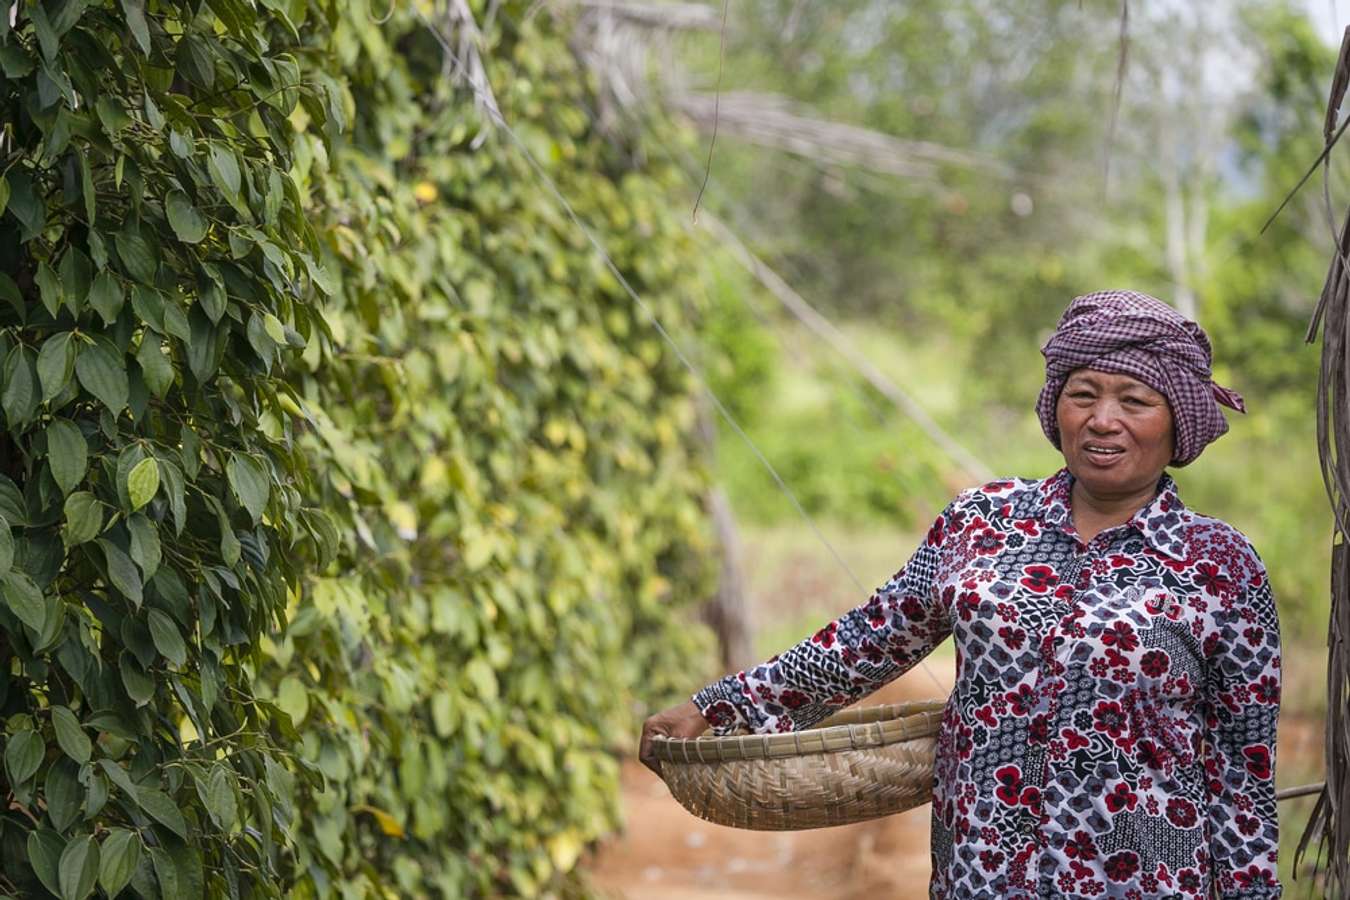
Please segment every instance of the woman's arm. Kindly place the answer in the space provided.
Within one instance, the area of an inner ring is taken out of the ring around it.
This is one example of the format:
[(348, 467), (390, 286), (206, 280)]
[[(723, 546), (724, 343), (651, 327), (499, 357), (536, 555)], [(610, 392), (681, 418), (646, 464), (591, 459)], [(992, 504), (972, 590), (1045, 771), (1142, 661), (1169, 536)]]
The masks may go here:
[(1256, 557), (1254, 574), (1248, 579), (1248, 588), (1231, 606), (1214, 611), (1215, 628), (1207, 640), (1207, 736), (1204, 760), (1209, 793), (1208, 826), (1214, 879), (1223, 897), (1280, 897), (1276, 861), (1280, 836), (1275, 791), (1275, 759), (1281, 685), (1281, 648), (1277, 607), (1263, 566)]
[(869, 694), (910, 669), (951, 633), (950, 599), (938, 590), (942, 545), (948, 519), (960, 498), (939, 515), (928, 535), (904, 567), (867, 600), (791, 648), (754, 667), (720, 679), (694, 694), (691, 700), (719, 736), (741, 727), (757, 733), (799, 730), (826, 718), (830, 713)]

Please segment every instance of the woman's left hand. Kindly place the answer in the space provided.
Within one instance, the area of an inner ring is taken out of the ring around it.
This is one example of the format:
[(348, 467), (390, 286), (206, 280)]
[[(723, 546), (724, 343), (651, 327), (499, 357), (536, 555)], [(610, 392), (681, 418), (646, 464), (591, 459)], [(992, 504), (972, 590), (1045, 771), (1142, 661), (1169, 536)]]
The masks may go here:
[(653, 753), (652, 739), (657, 736), (680, 739), (697, 737), (705, 732), (709, 725), (697, 706), (691, 700), (653, 715), (645, 721), (640, 741), (639, 760), (659, 776), (661, 775), (660, 763)]

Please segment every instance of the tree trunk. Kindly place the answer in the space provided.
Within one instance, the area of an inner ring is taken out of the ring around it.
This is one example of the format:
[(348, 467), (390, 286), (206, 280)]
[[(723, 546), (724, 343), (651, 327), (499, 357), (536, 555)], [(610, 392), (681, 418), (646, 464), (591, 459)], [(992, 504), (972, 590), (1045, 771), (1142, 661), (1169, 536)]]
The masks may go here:
[(703, 609), (703, 618), (714, 630), (718, 637), (722, 665), (727, 672), (741, 671), (755, 663), (749, 605), (744, 582), (741, 549), (734, 518), (728, 499), (721, 487), (714, 487), (708, 494), (709, 507), (713, 517), (722, 554), (722, 563), (717, 591)]

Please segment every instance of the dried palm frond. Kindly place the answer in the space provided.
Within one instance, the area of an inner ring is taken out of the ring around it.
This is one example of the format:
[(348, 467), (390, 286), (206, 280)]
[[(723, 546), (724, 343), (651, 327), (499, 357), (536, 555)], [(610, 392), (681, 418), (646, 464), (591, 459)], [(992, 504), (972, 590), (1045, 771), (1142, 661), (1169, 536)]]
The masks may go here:
[(906, 139), (854, 125), (818, 118), (787, 98), (778, 95), (755, 92), (722, 93), (714, 118), (715, 97), (698, 93), (670, 93), (669, 104), (702, 128), (711, 128), (715, 120), (725, 132), (757, 144), (828, 163), (852, 165), (887, 174), (910, 178), (935, 179), (943, 165), (974, 169), (1005, 177), (1017, 175), (1010, 166), (984, 155), (931, 142)]
[[(1305, 338), (1314, 342), (1320, 326), (1322, 334), (1322, 352), (1317, 397), (1318, 452), (1324, 481), (1334, 514), (1331, 578), (1331, 607), (1328, 636), (1327, 711), (1325, 746), (1326, 782), (1293, 857), (1295, 868), (1314, 837), (1326, 859), (1325, 886), (1328, 896), (1350, 896), (1350, 556), (1347, 552), (1347, 537), (1350, 533), (1350, 209), (1337, 240), (1324, 286)], [(1324, 131), (1325, 149), (1319, 161), (1323, 163), (1344, 128), (1336, 129), (1338, 111), (1350, 78), (1350, 28), (1346, 32), (1330, 94)]]

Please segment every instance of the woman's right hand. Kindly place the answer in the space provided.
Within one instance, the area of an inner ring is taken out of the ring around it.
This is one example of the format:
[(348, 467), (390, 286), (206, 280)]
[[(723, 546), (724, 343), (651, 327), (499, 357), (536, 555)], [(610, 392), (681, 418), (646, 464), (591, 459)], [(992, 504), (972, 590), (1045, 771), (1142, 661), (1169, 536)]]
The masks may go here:
[(709, 724), (697, 707), (691, 700), (648, 717), (644, 723), (639, 747), (639, 760), (659, 776), (661, 775), (660, 761), (654, 757), (652, 739), (657, 736), (680, 739), (697, 737), (708, 729)]

